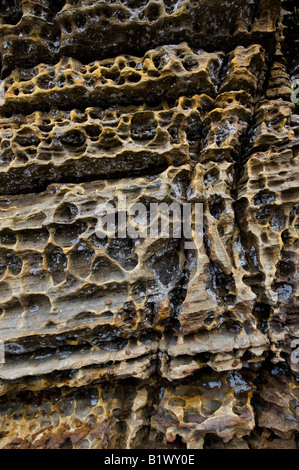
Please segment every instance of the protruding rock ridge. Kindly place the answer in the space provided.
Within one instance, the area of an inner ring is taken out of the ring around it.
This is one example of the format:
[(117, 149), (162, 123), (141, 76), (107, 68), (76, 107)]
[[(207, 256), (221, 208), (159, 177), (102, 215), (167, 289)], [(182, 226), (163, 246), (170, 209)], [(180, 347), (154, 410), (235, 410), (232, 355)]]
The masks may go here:
[[(286, 62), (286, 3), (279, 0), (197, 0), (81, 0), (3, 0), (0, 9), (0, 33), (2, 72), (0, 99), (0, 347), (4, 346), (4, 364), (0, 364), (0, 448), (155, 448), (162, 449), (267, 448), (296, 448), (298, 444), (298, 299), (299, 120), (293, 90), (298, 67), (294, 58)], [(98, 223), (107, 208), (119, 214), (109, 227)], [(190, 231), (185, 230), (180, 220), (187, 205), (190, 209)], [(168, 233), (151, 231), (168, 222)], [(202, 206), (202, 224), (197, 226), (198, 206)]]
[(240, 45), (246, 47), (253, 43), (258, 43), (270, 50), (274, 47), (275, 41), (276, 25), (280, 10), (280, 0), (229, 0), (225, 2), (221, 0), (140, 0), (90, 1), (28, 0), (24, 1), (14, 0), (5, 0), (0, 12), (1, 16), (0, 30), (2, 57), (2, 75), (7, 76), (17, 66), (28, 68), (43, 62), (52, 64), (64, 56), (90, 62), (94, 60), (112, 57), (116, 54), (136, 54), (140, 57), (149, 49), (168, 44), (178, 44), (186, 41), (191, 47), (206, 49), (210, 52), (222, 50), (228, 52)]
[[(55, 65), (40, 64), (33, 68), (25, 69), (17, 68), (2, 82), (3, 104), (0, 108), (0, 112), (5, 113), (17, 112), (26, 113), (37, 110), (44, 110), (53, 105), (69, 109), (76, 108), (83, 109), (92, 105), (104, 108), (117, 104), (127, 105), (146, 102), (151, 105), (157, 105), (163, 101), (172, 102), (181, 96), (205, 93), (214, 98), (217, 91), (245, 90), (255, 96), (262, 88), (264, 75), (265, 51), (260, 45), (254, 44), (246, 48), (239, 46), (226, 56), (223, 52), (208, 53), (203, 50), (193, 51), (186, 42), (178, 45), (162, 46), (149, 51), (141, 58), (133, 56), (118, 56), (114, 59), (107, 59), (84, 65), (77, 60), (63, 58)], [(224, 60), (227, 65), (225, 75), (222, 67)]]

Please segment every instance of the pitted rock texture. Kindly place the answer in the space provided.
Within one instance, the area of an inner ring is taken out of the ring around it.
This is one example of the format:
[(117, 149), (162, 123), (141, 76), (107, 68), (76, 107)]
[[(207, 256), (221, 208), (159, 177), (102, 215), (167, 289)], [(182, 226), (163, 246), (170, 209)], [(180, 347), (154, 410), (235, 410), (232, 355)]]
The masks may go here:
[[(0, 365), (0, 448), (195, 449), (298, 448), (298, 362), (295, 349), (299, 342), (298, 313), (299, 111), (291, 99), (292, 82), (298, 71), (297, 61), (286, 52), (292, 41), (285, 26), (292, 3), (279, 0), (116, 0), (98, 1), (4, 0), (0, 8), (1, 77), (0, 86), (0, 340), (5, 350), (4, 363)], [(129, 217), (115, 219), (116, 236), (99, 225), (100, 207), (126, 199)], [(162, 226), (167, 217), (158, 210), (152, 218), (151, 207), (162, 205), (169, 208), (169, 233), (155, 237), (150, 228)], [(190, 231), (176, 225), (188, 203), (192, 209)], [(199, 230), (196, 221), (198, 204), (202, 204), (202, 224)], [(145, 208), (136, 220), (134, 207)]]
[(264, 46), (272, 48), (275, 43), (276, 24), (280, 13), (280, 0), (237, 0), (225, 2), (221, 0), (145, 0), (111, 0), (107, 1), (71, 0), (3, 0), (0, 12), (2, 16), (1, 33), (3, 73), (7, 75), (18, 65), (23, 66), (24, 61), (29, 65), (35, 65), (41, 62), (54, 63), (59, 57), (68, 56), (90, 61), (96, 58), (110, 58), (116, 54), (136, 53), (140, 56), (149, 49), (166, 44), (177, 44), (186, 41), (193, 47), (207, 48), (211, 51), (220, 50), (230, 51), (232, 47), (240, 45), (245, 46), (258, 42)]

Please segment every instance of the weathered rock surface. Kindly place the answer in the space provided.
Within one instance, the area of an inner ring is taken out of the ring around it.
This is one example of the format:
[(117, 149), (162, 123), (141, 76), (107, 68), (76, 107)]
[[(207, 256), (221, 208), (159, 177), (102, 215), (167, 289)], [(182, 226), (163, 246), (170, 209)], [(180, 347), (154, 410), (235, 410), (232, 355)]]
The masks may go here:
[[(243, 1), (139, 0), (91, 1), (5, 0), (0, 7), (0, 32), (2, 75), (0, 86), (0, 340), (5, 350), (5, 362), (0, 365), (0, 448), (296, 448), (298, 444), (298, 362), (295, 349), (299, 342), (298, 306), (299, 302), (298, 242), (299, 178), (299, 110), (291, 100), (291, 81), (299, 69), (294, 59), (287, 61), (286, 5), (280, 0)], [(116, 237), (99, 226), (99, 207), (114, 206), (125, 198), (130, 216), (115, 221)], [(171, 208), (169, 234), (156, 236), (149, 229), (163, 225), (166, 216), (158, 212), (151, 220), (150, 207), (163, 204)], [(188, 202), (192, 208), (190, 232), (174, 225)], [(202, 227), (196, 227), (196, 204), (202, 204)], [(133, 210), (145, 206), (137, 222)]]

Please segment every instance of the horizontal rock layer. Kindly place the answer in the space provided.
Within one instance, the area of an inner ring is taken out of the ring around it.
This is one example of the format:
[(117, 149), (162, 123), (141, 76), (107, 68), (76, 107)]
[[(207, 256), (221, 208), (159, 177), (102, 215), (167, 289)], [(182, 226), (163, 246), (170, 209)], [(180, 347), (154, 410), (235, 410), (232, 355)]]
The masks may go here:
[(8, 75), (16, 65), (35, 65), (41, 62), (54, 63), (59, 57), (70, 56), (85, 60), (91, 60), (96, 56), (100, 58), (114, 57), (116, 50), (118, 54), (137, 53), (141, 55), (151, 48), (166, 44), (178, 44), (186, 40), (192, 48), (204, 47), (210, 51), (221, 50), (229, 51), (238, 45), (245, 46), (258, 42), (265, 47), (273, 48), (275, 44), (276, 23), (280, 13), (280, 0), (262, 0), (245, 2), (241, 0), (231, 0), (227, 2), (204, 0), (199, 2), (192, 0), (118, 0), (106, 2), (85, 0), (80, 1), (27, 0), (23, 2), (16, 0), (4, 0), (1, 10), (2, 20), (0, 27), (2, 54), (3, 74)]

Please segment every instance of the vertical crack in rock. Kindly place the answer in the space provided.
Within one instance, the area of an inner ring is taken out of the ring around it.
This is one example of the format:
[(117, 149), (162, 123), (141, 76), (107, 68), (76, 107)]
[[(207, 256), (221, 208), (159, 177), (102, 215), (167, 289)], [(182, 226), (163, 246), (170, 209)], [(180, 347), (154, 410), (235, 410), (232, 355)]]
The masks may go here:
[(0, 87), (0, 346), (4, 351), (4, 362), (0, 364), (0, 448), (195, 449), (298, 448), (298, 293), (299, 125), (294, 85), (298, 78), (297, 29), (289, 18), (296, 2), (276, 0), (197, 0), (82, 0), (3, 0), (0, 7), (1, 76)]

